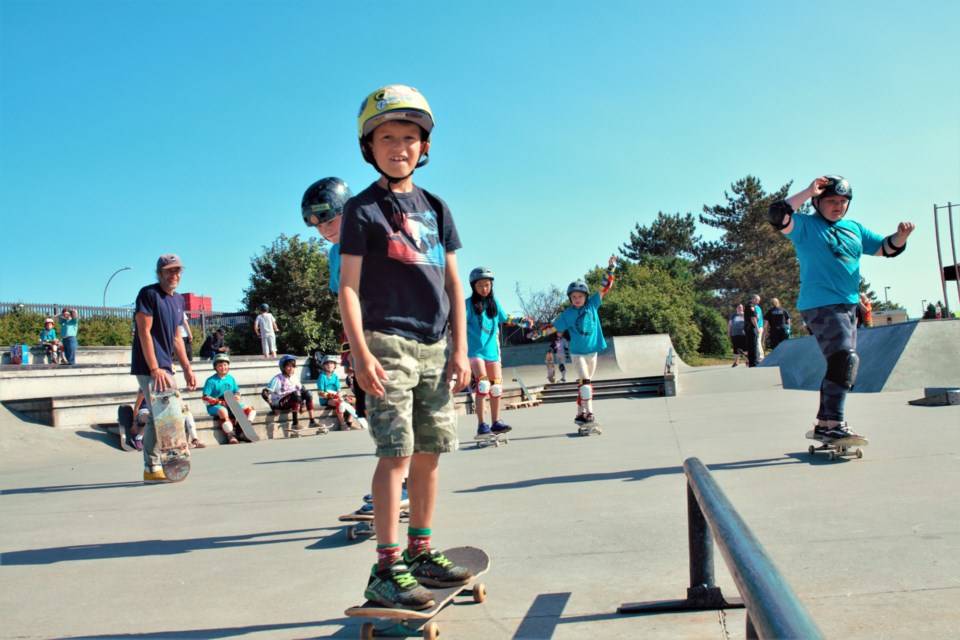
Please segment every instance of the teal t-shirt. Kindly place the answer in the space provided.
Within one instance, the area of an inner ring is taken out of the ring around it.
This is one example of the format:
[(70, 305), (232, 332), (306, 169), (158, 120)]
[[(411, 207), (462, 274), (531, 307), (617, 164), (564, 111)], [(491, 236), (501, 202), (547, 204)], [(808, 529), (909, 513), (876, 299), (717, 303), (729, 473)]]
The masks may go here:
[(41, 341), (53, 341), (57, 340), (57, 334), (55, 329), (51, 327), (50, 329), (45, 329), (41, 330), (40, 337)]
[(239, 388), (235, 380), (232, 375), (228, 374), (222, 378), (215, 374), (206, 379), (203, 390), (203, 395), (215, 398), (223, 398), (225, 393), (229, 392), (235, 394), (239, 393)]
[(78, 318), (72, 318), (69, 320), (65, 320), (61, 317), (59, 320), (60, 324), (61, 334), (62, 338), (76, 337), (78, 332), (78, 325), (79, 321)]
[(859, 298), (860, 262), (861, 255), (873, 255), (881, 248), (884, 237), (867, 229), (857, 222), (844, 218), (832, 225), (817, 214), (793, 214), (794, 229), (786, 236), (794, 243), (800, 266), (800, 291), (797, 304), (798, 309), (805, 310), (833, 304), (856, 304)]
[(340, 278), (340, 268), (341, 264), (340, 243), (331, 245), (328, 255), (328, 260), (330, 276), (329, 286), (334, 295), (338, 295), (339, 282)]
[(553, 324), (558, 332), (569, 330), (570, 334), (570, 354), (585, 355), (599, 352), (607, 347), (600, 324), (598, 313), (602, 300), (599, 292), (594, 292), (580, 310), (572, 306), (563, 311)]
[(468, 351), (468, 358), (478, 358), (490, 362), (496, 362), (500, 361), (499, 334), (499, 326), (507, 320), (508, 316), (504, 312), (501, 306), (497, 303), (497, 316), (492, 318), (488, 317), (485, 311), (478, 316), (475, 311), (469, 296), (466, 300), (466, 316)]

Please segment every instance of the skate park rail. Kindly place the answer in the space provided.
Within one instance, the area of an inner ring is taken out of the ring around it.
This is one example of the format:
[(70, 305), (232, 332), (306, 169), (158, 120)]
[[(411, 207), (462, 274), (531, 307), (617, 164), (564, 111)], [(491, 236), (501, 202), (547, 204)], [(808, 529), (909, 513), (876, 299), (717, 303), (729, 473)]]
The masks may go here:
[[(746, 607), (746, 638), (824, 638), (822, 633), (752, 532), (736, 511), (705, 465), (697, 458), (688, 458), (683, 465), (687, 480), (688, 537), (690, 560), (690, 583), (686, 599), (625, 604), (618, 608), (619, 614), (643, 614)], [(715, 539), (743, 600), (737, 598), (725, 599), (715, 584), (711, 538)]]

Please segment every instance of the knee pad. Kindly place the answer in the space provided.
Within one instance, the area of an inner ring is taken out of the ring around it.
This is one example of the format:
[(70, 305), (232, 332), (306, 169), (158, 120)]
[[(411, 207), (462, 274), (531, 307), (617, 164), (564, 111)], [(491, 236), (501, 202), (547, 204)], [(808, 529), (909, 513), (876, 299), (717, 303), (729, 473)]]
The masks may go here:
[(493, 379), (490, 388), (490, 396), (494, 398), (498, 398), (502, 396), (502, 388), (501, 379)]
[(489, 394), (491, 389), (491, 384), (489, 379), (484, 376), (480, 376), (477, 380), (476, 385), (476, 391), (477, 395), (485, 396)]
[(559, 365), (559, 369), (561, 373), (565, 373), (565, 365), (561, 362)]
[(590, 379), (583, 379), (579, 381), (580, 385), (578, 389), (579, 398), (584, 401), (592, 399), (593, 393), (593, 388)]
[(859, 358), (857, 354), (851, 349), (845, 349), (834, 353), (827, 358), (827, 369), (825, 377), (828, 380), (848, 390), (852, 389), (858, 372)]

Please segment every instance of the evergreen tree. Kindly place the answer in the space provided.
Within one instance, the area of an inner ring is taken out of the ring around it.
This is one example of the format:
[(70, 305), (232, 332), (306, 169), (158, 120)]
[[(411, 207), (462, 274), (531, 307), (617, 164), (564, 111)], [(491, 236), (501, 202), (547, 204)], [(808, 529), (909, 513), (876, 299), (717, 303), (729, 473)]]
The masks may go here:
[(694, 262), (701, 237), (695, 236), (696, 226), (692, 214), (688, 213), (683, 217), (679, 214), (664, 214), (661, 210), (650, 227), (641, 227), (638, 222), (635, 226), (635, 231), (630, 233), (630, 241), (621, 247), (620, 252), (626, 259), (639, 263), (646, 255), (661, 258), (679, 257)]
[(799, 291), (799, 266), (792, 243), (767, 223), (766, 214), (771, 203), (787, 197), (790, 182), (771, 194), (765, 193), (758, 178), (749, 175), (731, 185), (731, 193), (723, 192), (727, 203), (704, 207), (699, 219), (701, 223), (722, 231), (720, 240), (699, 243), (698, 259), (705, 271), (702, 281), (702, 288), (715, 294), (711, 303), (724, 313), (754, 292), (759, 294), (765, 302), (776, 296), (786, 308), (795, 307)]

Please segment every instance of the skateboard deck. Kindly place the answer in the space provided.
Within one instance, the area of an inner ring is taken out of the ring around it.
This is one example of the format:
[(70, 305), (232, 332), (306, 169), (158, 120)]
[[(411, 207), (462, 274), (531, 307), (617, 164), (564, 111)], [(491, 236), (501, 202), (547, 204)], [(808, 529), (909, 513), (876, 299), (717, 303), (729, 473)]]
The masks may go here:
[(135, 451), (137, 450), (133, 442), (132, 430), (134, 419), (133, 405), (125, 404), (118, 407), (118, 430), (121, 448), (125, 451)]
[(578, 420), (574, 420), (578, 427), (578, 436), (602, 435), (602, 425), (597, 421), (586, 423)]
[(372, 638), (378, 635), (409, 637), (421, 634), (423, 638), (436, 640), (440, 634), (440, 626), (431, 620), (459, 594), (464, 591), (469, 591), (475, 603), (482, 603), (486, 598), (486, 586), (476, 580), (490, 569), (490, 558), (482, 549), (471, 547), (456, 547), (443, 551), (444, 555), (457, 565), (470, 569), (474, 577), (467, 583), (461, 586), (441, 588), (428, 586), (434, 595), (434, 604), (429, 608), (417, 611), (399, 608), (386, 608), (376, 603), (369, 601), (346, 610), (345, 615), (352, 617), (376, 618), (386, 623), (379, 626), (373, 622), (367, 622), (362, 625), (360, 631), (360, 638)]
[(171, 482), (179, 482), (186, 478), (190, 471), (190, 456), (184, 429), (184, 423), (179, 392), (175, 389), (169, 389), (162, 392), (151, 394), (151, 411), (154, 421), (157, 439), (161, 454), (161, 462), (164, 474)]
[(244, 412), (241, 408), (239, 403), (236, 398), (232, 393), (227, 392), (223, 396), (227, 406), (243, 433), (250, 441), (255, 442), (259, 441), (260, 439), (253, 426)]
[(813, 456), (818, 452), (822, 452), (827, 453), (828, 460), (833, 460), (839, 457), (850, 457), (863, 458), (863, 452), (861, 447), (868, 446), (869, 440), (861, 436), (833, 439), (823, 437), (816, 434), (813, 430), (806, 432), (806, 438), (822, 443), (818, 448), (811, 444), (808, 448), (808, 453)]
[(315, 427), (311, 427), (308, 425), (299, 424), (302, 428), (298, 429), (294, 429), (292, 423), (280, 424), (286, 438), (299, 438), (312, 435), (322, 435), (326, 434), (330, 431), (329, 427), (322, 424)]
[(506, 434), (513, 429), (508, 429), (505, 431), (494, 434), (495, 433), (480, 435), (476, 435), (474, 438), (477, 448), (484, 448), (490, 446), (498, 447), (502, 444), (510, 444)]
[[(346, 535), (349, 540), (354, 540), (360, 535), (365, 535), (374, 536), (376, 533), (373, 513), (361, 513), (358, 511), (353, 513), (341, 516), (337, 519), (341, 522), (351, 523), (346, 530)], [(399, 523), (405, 523), (409, 522), (408, 503), (402, 506), (399, 518)]]

